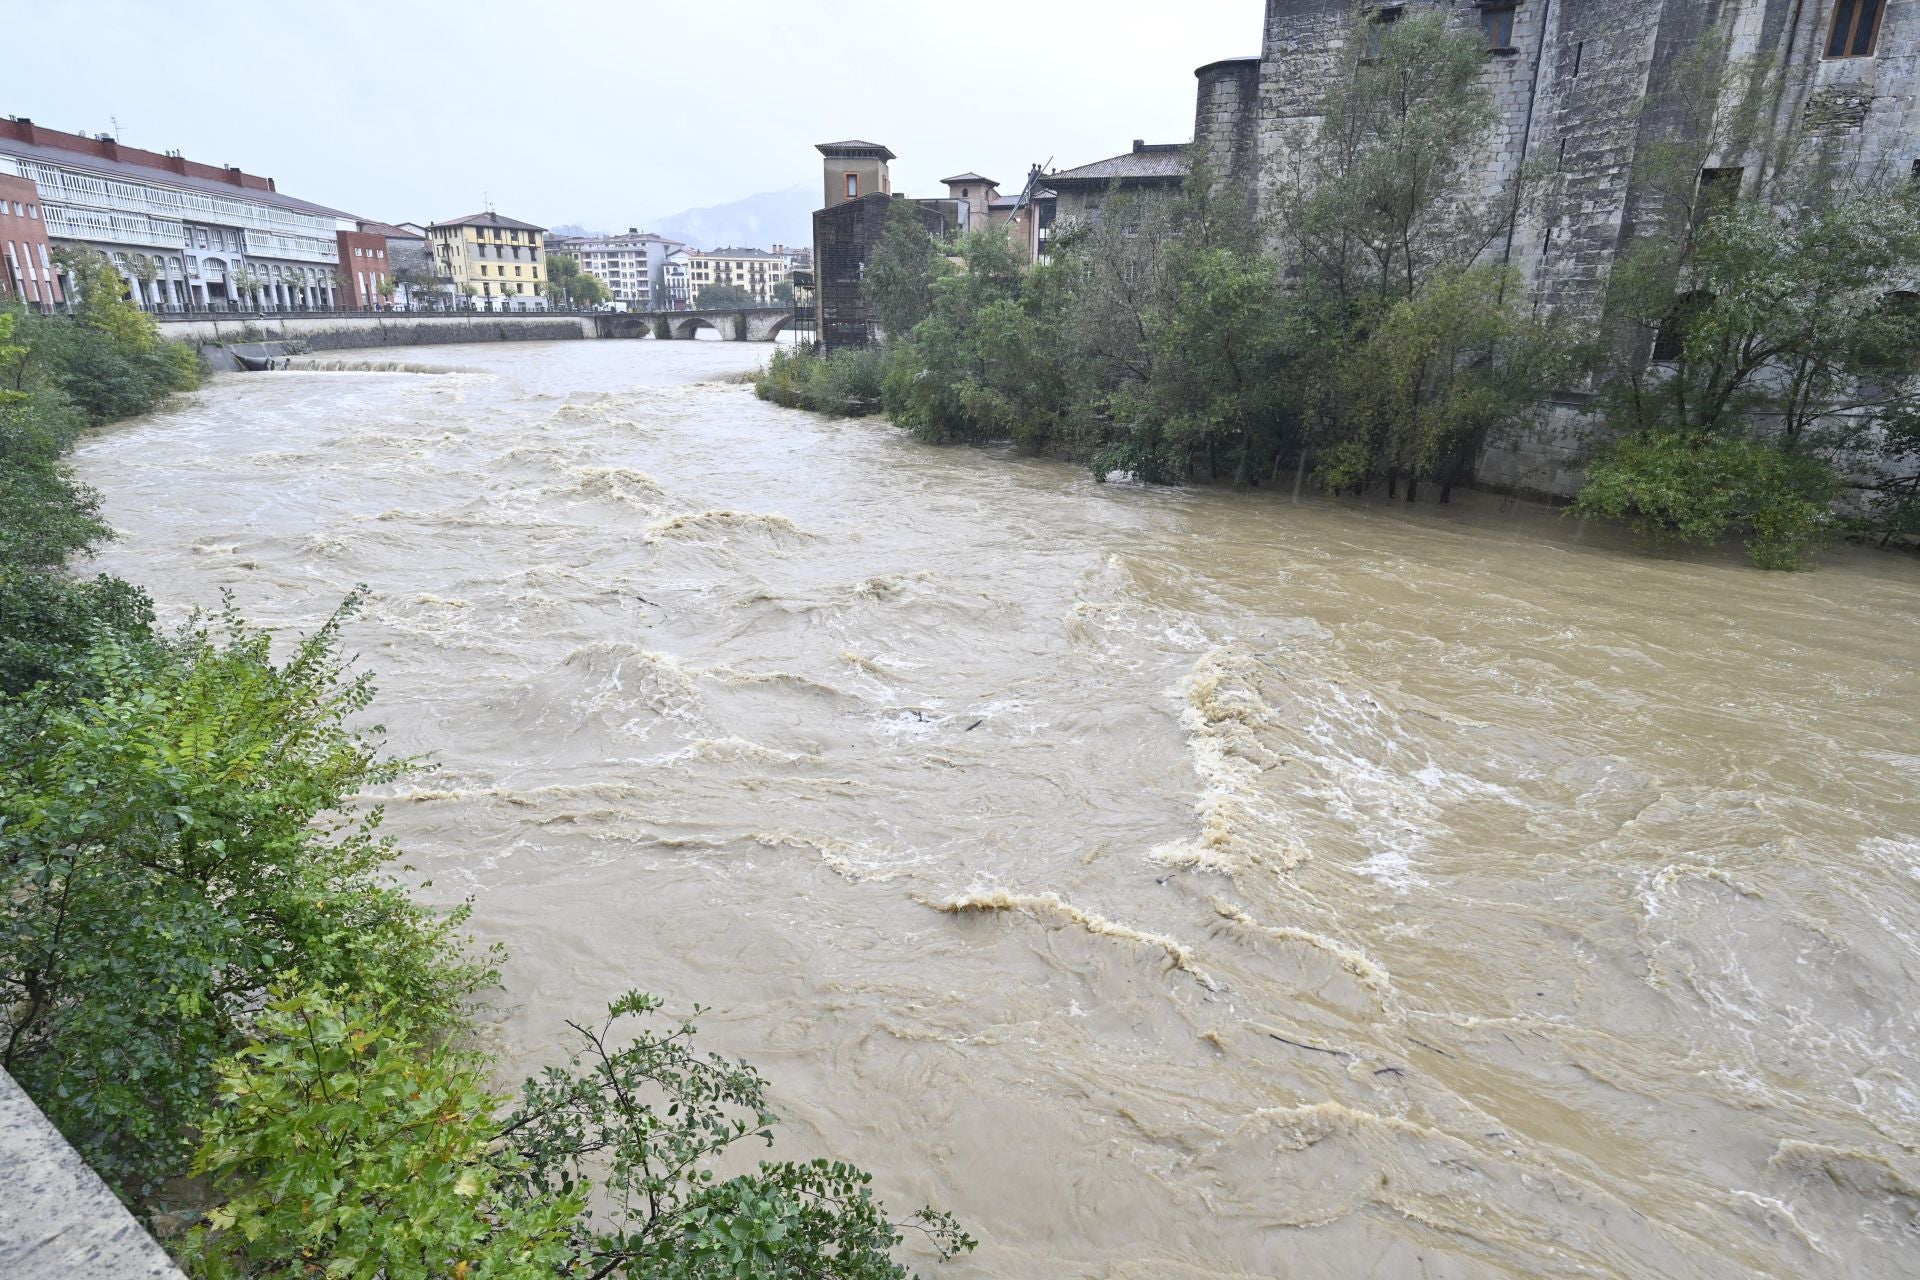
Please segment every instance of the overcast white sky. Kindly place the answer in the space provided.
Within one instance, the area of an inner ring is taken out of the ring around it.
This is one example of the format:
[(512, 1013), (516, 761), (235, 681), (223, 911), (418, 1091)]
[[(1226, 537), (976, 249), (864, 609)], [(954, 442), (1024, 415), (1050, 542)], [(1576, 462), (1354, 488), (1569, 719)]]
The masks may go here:
[(895, 189), (925, 195), (947, 174), (974, 169), (1016, 188), (1030, 163), (1081, 164), (1126, 150), (1134, 137), (1177, 142), (1191, 136), (1196, 66), (1258, 52), (1264, 0), (961, 0), (679, 0), (11, 0), (0, 5), (10, 56), (0, 87), (0, 110), (67, 131), (118, 131), (122, 142), (269, 175), (289, 194), (378, 219), (430, 221), (476, 212), (488, 194), (499, 211), (529, 221), (611, 228), (817, 179), (820, 141), (866, 137), (895, 150)]

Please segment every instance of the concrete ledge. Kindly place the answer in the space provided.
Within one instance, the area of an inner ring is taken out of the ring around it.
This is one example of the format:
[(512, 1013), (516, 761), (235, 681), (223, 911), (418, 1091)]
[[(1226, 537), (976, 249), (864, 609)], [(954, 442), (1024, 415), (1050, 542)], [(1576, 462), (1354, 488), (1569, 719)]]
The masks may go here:
[(279, 341), (300, 341), (311, 351), (498, 341), (546, 341), (597, 337), (594, 317), (532, 313), (466, 314), (448, 317), (396, 312), (389, 316), (240, 316), (229, 318), (200, 317), (188, 320), (161, 319), (162, 336), (199, 345)]
[(0, 1276), (10, 1280), (118, 1280), (122, 1278), (185, 1280), (166, 1254), (90, 1168), (39, 1109), (4, 1071), (0, 1071)]

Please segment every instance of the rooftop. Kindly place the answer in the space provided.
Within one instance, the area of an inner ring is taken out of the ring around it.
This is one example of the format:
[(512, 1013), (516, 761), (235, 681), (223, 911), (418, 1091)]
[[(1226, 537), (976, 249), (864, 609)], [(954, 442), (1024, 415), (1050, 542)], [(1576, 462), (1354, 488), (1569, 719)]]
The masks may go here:
[(945, 185), (970, 184), (981, 184), (991, 187), (998, 187), (999, 183), (995, 180), (988, 178), (976, 173), (969, 172), (940, 180)]
[(432, 223), (431, 228), (472, 226), (481, 227), (493, 227), (541, 232), (545, 232), (545, 228), (499, 215), (491, 211), (487, 211), (459, 218)]
[(845, 140), (845, 141), (817, 144), (817, 148), (824, 156), (871, 156), (890, 161), (896, 157), (892, 151), (881, 144), (861, 140)]
[(1176, 183), (1185, 179), (1189, 171), (1185, 144), (1148, 144), (1141, 140), (1135, 140), (1133, 149), (1127, 153), (1068, 170), (1058, 170), (1044, 176), (1048, 186), (1057, 188), (1063, 184), (1110, 183), (1117, 180), (1123, 183)]
[(1197, 68), (1195, 73), (1196, 77), (1205, 77), (1210, 71), (1231, 67), (1243, 68), (1250, 67), (1256, 68), (1262, 65), (1262, 57), (1252, 56), (1217, 60)]
[(247, 173), (235, 166), (215, 166), (186, 159), (177, 153), (159, 153), (121, 145), (111, 137), (89, 137), (36, 126), (29, 118), (0, 119), (0, 154), (129, 180), (256, 201), (270, 206), (324, 218), (358, 221), (352, 214), (278, 193), (271, 178)]
[(382, 235), (388, 238), (411, 239), (422, 239), (426, 238), (417, 232), (400, 226), (377, 221), (361, 219), (359, 223), (360, 231)]

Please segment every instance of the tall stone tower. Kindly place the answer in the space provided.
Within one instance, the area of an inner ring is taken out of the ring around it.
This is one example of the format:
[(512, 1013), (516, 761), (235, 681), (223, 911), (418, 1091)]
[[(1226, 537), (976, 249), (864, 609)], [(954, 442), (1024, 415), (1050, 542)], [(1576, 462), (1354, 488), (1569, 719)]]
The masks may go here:
[(817, 145), (823, 157), (824, 183), (824, 208), (830, 208), (870, 195), (891, 193), (890, 161), (896, 157), (888, 148), (880, 144), (857, 140), (849, 140)]

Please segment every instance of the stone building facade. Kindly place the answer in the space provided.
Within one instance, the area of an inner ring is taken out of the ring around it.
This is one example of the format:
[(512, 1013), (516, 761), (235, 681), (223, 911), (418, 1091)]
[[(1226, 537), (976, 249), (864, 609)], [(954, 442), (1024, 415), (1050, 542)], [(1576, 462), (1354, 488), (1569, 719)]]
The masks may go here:
[[(1736, 176), (1743, 190), (1781, 198), (1816, 164), (1839, 181), (1920, 177), (1920, 0), (1420, 0), (1357, 6), (1349, 0), (1267, 0), (1261, 57), (1216, 62), (1198, 70), (1195, 145), (1215, 174), (1241, 190), (1256, 213), (1267, 215), (1318, 123), (1321, 105), (1347, 62), (1349, 41), (1366, 36), (1366, 24), (1434, 10), (1488, 41), (1486, 76), (1497, 102), (1498, 121), (1473, 178), (1486, 193), (1502, 190), (1526, 164), (1545, 175), (1487, 252), (1519, 272), (1534, 306), (1584, 321), (1598, 317), (1608, 270), (1648, 212), (1652, 195), (1636, 183), (1636, 164), (1676, 123), (1663, 107), (1688, 57), (1716, 28), (1731, 65), (1763, 59), (1769, 68), (1755, 87), (1773, 139), (1792, 142), (1785, 150), (1752, 146), (1706, 157), (1702, 168)], [(1568, 416), (1581, 397), (1570, 393), (1567, 406), (1528, 440), (1482, 459), (1483, 479), (1563, 495), (1579, 483)]]

